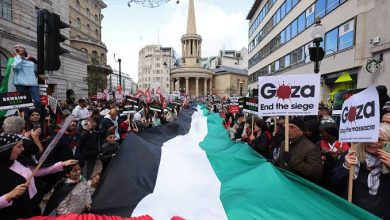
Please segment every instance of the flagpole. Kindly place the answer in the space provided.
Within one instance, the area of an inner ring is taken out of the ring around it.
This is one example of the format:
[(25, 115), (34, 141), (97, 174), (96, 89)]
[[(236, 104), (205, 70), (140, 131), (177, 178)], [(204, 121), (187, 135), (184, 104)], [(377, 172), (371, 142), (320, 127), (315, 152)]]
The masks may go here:
[(289, 152), (289, 117), (287, 114), (285, 117), (285, 151), (288, 152)]

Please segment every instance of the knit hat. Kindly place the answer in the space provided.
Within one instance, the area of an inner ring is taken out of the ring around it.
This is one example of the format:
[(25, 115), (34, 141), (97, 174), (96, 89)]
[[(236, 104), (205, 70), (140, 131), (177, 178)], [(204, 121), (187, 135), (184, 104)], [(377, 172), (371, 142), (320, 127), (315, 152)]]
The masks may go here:
[(327, 122), (323, 124), (319, 127), (319, 129), (324, 131), (330, 135), (331, 136), (336, 138), (337, 140), (339, 137), (339, 131), (338, 127), (336, 123), (328, 122)]
[(387, 101), (384, 105), (382, 109), (384, 109), (384, 110), (388, 108), (390, 108), (390, 101)]
[(1, 133), (0, 136), (0, 152), (2, 152), (6, 151), (11, 148), (15, 146), (21, 139), (18, 135), (9, 133)]
[(293, 125), (300, 129), (302, 131), (304, 131), (305, 127), (305, 123), (302, 119), (298, 118), (295, 118), (289, 121), (290, 126), (291, 125)]

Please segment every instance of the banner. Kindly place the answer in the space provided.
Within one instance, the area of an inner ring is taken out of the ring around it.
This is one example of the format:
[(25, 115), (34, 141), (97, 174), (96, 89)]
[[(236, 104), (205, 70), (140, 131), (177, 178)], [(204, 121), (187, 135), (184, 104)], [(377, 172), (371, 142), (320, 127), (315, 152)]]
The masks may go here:
[(22, 94), (18, 92), (10, 92), (6, 93), (0, 93), (0, 110), (9, 110), (27, 107), (32, 107), (34, 106), (30, 94)]
[(48, 104), (51, 108), (54, 113), (56, 113), (57, 106), (58, 102), (58, 100), (50, 96), (48, 96)]
[(259, 116), (269, 116), (292, 115), (300, 116), (313, 115), (318, 115), (318, 108), (320, 97), (320, 75), (308, 74), (303, 75), (291, 75), (287, 76), (283, 75), (277, 76), (273, 76), (259, 77)]
[(378, 93), (374, 85), (370, 87), (361, 92), (356, 94), (352, 96), (344, 102), (340, 119), (339, 140), (342, 142), (378, 142), (379, 130), (380, 115), (379, 106), (379, 100)]
[(126, 97), (127, 101), (129, 101), (133, 107), (134, 110), (137, 110), (139, 107), (139, 98), (128, 96)]
[(258, 112), (258, 98), (244, 97), (243, 110), (243, 112), (251, 113), (253, 114), (257, 114)]

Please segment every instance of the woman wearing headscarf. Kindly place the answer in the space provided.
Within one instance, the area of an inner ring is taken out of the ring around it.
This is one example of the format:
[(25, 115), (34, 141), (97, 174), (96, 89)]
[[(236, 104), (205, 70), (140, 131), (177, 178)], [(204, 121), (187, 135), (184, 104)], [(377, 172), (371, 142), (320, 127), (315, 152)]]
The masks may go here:
[(390, 220), (390, 211), (389, 207), (390, 201), (390, 158), (389, 147), (388, 147), (390, 139), (390, 125), (382, 123), (379, 130), (379, 137), (377, 142), (359, 143), (355, 151), (350, 150), (348, 153), (343, 155), (340, 160), (340, 165), (333, 170), (332, 183), (333, 189), (337, 191), (337, 193), (346, 198), (348, 191), (348, 176), (352, 163), (354, 166), (352, 201), (353, 203), (385, 220)]
[[(13, 220), (21, 218), (27, 218), (32, 217), (41, 213), (38, 203), (34, 202), (34, 197), (37, 193), (37, 190), (35, 186), (34, 177), (28, 186), (26, 183), (27, 179), (31, 176), (34, 167), (27, 167), (22, 165), (17, 159), (24, 149), (21, 139), (18, 135), (7, 133), (2, 133), (0, 136), (0, 209), (0, 220)], [(69, 160), (64, 162), (59, 162), (49, 167), (40, 169), (36, 174), (36, 176), (41, 176), (52, 173), (58, 172), (63, 170), (63, 167), (76, 163), (76, 160)]]

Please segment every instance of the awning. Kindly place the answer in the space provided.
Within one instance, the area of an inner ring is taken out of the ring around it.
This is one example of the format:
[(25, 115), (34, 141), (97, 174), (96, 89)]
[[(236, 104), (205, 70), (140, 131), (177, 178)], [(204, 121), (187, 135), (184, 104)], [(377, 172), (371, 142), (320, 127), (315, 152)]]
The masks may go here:
[(336, 83), (342, 83), (349, 82), (353, 81), (349, 73), (350, 72), (345, 71), (341, 76), (339, 76), (335, 82)]

